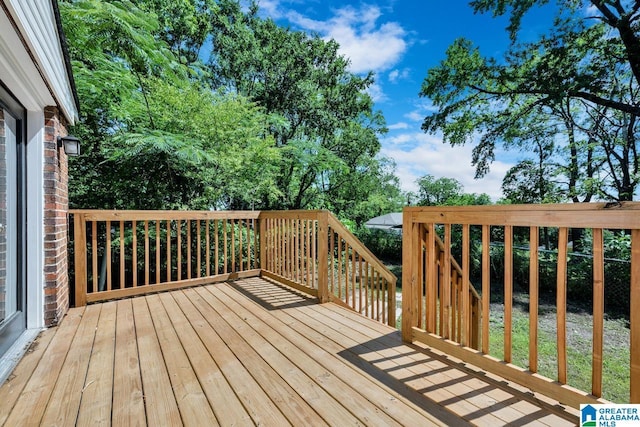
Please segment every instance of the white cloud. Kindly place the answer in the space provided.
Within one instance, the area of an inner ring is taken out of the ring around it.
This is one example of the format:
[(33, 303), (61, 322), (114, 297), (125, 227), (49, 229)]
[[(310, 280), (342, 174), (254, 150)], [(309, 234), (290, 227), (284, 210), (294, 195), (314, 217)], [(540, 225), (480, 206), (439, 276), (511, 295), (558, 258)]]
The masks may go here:
[(400, 80), (404, 80), (408, 79), (410, 74), (410, 68), (406, 68), (402, 70), (395, 69), (390, 72), (388, 76), (389, 81), (392, 83), (396, 83)]
[(388, 98), (379, 84), (375, 83), (373, 83), (367, 88), (367, 92), (371, 97), (372, 100), (376, 103), (381, 103), (387, 100), (388, 100)]
[(425, 116), (424, 113), (414, 110), (404, 115), (404, 117), (414, 122), (422, 122)]
[(280, 0), (259, 0), (258, 3), (260, 13), (267, 15), (273, 19), (277, 19), (283, 15), (280, 9)]
[(413, 110), (405, 114), (404, 117), (414, 122), (422, 122), (426, 116), (439, 110), (439, 108), (433, 105), (430, 100), (423, 99), (417, 102)]
[(441, 138), (417, 132), (403, 134), (383, 140), (382, 154), (391, 158), (396, 162), (397, 168), (396, 173), (400, 180), (402, 189), (406, 191), (417, 191), (416, 180), (426, 174), (439, 178), (443, 177), (454, 178), (462, 184), (466, 193), (486, 193), (495, 201), (502, 197), (501, 186), (504, 175), (512, 165), (497, 160), (492, 164), (490, 173), (480, 180), (474, 180), (475, 170), (471, 163), (473, 145), (453, 147), (447, 144), (443, 144)]
[(409, 125), (407, 123), (403, 122), (399, 122), (388, 126), (386, 127), (390, 130), (399, 130), (408, 129), (409, 127)]
[(317, 32), (327, 39), (334, 39), (340, 44), (340, 53), (350, 59), (350, 68), (352, 72), (357, 73), (376, 72), (388, 70), (398, 63), (407, 48), (406, 31), (396, 22), (377, 23), (382, 14), (379, 7), (371, 5), (362, 5), (358, 10), (350, 5), (336, 10), (334, 16), (326, 21), (313, 20), (295, 11), (290, 11), (286, 16), (293, 23), (306, 30)]

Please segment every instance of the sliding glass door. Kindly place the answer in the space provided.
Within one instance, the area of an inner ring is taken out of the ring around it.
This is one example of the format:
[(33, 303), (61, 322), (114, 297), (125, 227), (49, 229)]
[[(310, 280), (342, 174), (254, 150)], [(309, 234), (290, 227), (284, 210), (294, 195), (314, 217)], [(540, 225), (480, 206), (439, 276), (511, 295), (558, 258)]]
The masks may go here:
[(4, 88), (0, 85), (0, 250), (0, 356), (6, 351), (26, 328), (26, 293), (24, 269), (25, 265), (24, 252), (25, 248), (24, 235), (24, 166), (25, 110), (10, 95)]

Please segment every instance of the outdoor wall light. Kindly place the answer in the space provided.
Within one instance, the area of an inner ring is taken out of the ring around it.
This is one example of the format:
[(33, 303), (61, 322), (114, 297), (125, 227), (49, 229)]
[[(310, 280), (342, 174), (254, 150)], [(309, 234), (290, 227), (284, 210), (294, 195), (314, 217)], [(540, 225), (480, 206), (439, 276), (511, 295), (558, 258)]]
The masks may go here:
[(63, 147), (65, 152), (68, 156), (76, 156), (80, 155), (80, 140), (76, 137), (70, 135), (63, 137), (58, 136), (57, 140), (58, 148)]

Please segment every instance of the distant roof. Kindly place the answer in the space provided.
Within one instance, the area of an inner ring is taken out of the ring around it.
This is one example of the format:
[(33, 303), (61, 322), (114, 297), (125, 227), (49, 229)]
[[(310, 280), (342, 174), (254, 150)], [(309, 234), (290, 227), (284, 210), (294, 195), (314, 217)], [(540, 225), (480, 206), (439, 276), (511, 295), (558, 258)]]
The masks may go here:
[(366, 228), (379, 229), (383, 229), (402, 228), (402, 224), (403, 220), (401, 212), (396, 212), (383, 215), (373, 218), (369, 220), (364, 224)]

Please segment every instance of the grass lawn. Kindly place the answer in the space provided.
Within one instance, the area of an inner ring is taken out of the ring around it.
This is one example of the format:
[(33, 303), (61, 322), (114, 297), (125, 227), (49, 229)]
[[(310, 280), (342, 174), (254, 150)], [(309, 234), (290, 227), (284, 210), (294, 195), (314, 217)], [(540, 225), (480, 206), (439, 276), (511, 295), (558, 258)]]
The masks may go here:
[[(630, 356), (629, 331), (626, 320), (605, 317), (604, 333), (603, 376), (603, 398), (618, 403), (629, 403)], [(592, 316), (589, 312), (570, 306), (567, 312), (567, 376), (569, 385), (584, 391), (591, 392), (592, 345)], [(557, 379), (556, 315), (555, 304), (541, 302), (539, 307), (538, 338), (538, 373), (552, 379)], [(512, 363), (523, 368), (529, 368), (528, 346), (529, 342), (528, 294), (515, 294), (512, 316)], [(490, 354), (500, 359), (504, 357), (504, 306), (500, 303), (492, 303), (490, 311)]]

